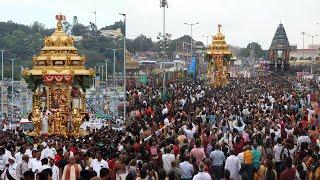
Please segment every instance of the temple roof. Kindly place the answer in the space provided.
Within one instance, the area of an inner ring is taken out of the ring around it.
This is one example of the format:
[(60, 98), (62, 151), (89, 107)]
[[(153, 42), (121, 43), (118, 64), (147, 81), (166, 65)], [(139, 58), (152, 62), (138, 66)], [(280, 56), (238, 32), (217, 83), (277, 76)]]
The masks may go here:
[(62, 71), (66, 69), (70, 69), (73, 75), (85, 75), (94, 76), (95, 73), (93, 69), (86, 69), (84, 65), (85, 65), (86, 57), (82, 55), (82, 56), (79, 55), (77, 50), (74, 46), (74, 41), (73, 37), (67, 35), (62, 29), (62, 25), (61, 21), (65, 20), (65, 16), (61, 15), (57, 15), (56, 18), (58, 20), (57, 27), (55, 31), (51, 36), (45, 37), (44, 42), (44, 46), (39, 54), (39, 55), (33, 57), (32, 60), (33, 66), (31, 70), (27, 69), (22, 74), (28, 76), (33, 75), (37, 75), (35, 76), (47, 74), (50, 72), (54, 74), (61, 74), (61, 72), (70, 72), (68, 71)]
[(208, 55), (217, 54), (231, 55), (231, 53), (227, 44), (225, 40), (225, 36), (220, 31), (222, 26), (219, 23), (218, 28), (218, 33), (212, 38), (212, 42), (209, 46), (209, 48), (207, 52)]
[(270, 49), (289, 49), (290, 47), (290, 46), (286, 33), (285, 29), (283, 25), (283, 24), (280, 23), (278, 26), (277, 30), (276, 31), (270, 47)]

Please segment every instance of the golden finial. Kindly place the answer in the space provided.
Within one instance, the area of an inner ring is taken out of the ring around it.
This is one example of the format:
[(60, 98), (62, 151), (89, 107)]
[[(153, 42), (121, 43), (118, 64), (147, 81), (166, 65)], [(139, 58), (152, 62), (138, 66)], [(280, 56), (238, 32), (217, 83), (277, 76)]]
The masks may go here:
[(219, 34), (222, 26), (221, 24), (218, 24), (218, 30)]
[(58, 20), (57, 25), (57, 30), (60, 31), (62, 30), (62, 25), (61, 21), (67, 20), (66, 19), (66, 17), (60, 13), (60, 14), (55, 16), (56, 20)]

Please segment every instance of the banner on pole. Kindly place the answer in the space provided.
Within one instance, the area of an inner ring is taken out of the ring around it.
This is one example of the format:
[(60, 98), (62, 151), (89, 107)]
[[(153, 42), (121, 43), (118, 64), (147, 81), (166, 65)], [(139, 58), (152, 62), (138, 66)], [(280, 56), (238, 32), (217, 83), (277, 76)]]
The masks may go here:
[(191, 62), (188, 69), (188, 73), (194, 75), (196, 74), (196, 57), (192, 57), (191, 60)]

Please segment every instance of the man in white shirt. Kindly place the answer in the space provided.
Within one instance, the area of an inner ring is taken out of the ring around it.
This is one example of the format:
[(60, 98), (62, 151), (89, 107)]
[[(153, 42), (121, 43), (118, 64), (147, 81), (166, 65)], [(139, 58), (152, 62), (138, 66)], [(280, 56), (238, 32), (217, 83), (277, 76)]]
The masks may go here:
[(46, 169), (51, 169), (51, 166), (49, 164), (49, 160), (47, 158), (43, 158), (42, 160), (41, 158), (41, 163), (42, 165), (40, 169), (39, 168), (39, 172), (41, 172)]
[(167, 126), (170, 122), (167, 116), (164, 120), (164, 125)]
[(305, 142), (309, 144), (311, 143), (311, 141), (309, 137), (310, 136), (307, 136), (305, 131), (303, 131), (301, 136), (298, 137), (297, 142), (298, 149), (300, 150), (301, 146), (302, 143)]
[(196, 94), (195, 96), (198, 101), (200, 98), (200, 93), (196, 93)]
[(230, 172), (230, 178), (233, 179), (240, 179), (240, 175), (239, 174), (241, 166), (241, 162), (239, 158), (236, 155), (235, 157), (235, 152), (233, 149), (230, 151), (231, 155), (226, 159), (225, 165), (225, 169), (228, 169)]
[(192, 104), (195, 103), (196, 99), (191, 95), (190, 96), (190, 101)]
[[(11, 180), (13, 177), (13, 179), (17, 179), (17, 163), (15, 163), (15, 158), (11, 156), (9, 158), (8, 156), (7, 164), (9, 165), (8, 168), (7, 167), (4, 173), (6, 177), (3, 179), (10, 179), (9, 177), (11, 176)], [(9, 173), (6, 173), (7, 172)]]
[(315, 111), (313, 109), (307, 108), (308, 114), (308, 122), (310, 122), (311, 118)]
[(290, 125), (286, 127), (285, 128), (285, 132), (287, 133), (287, 137), (289, 137), (289, 134), (293, 134), (294, 130), (294, 128)]
[(183, 108), (186, 102), (187, 101), (183, 98), (181, 98), (180, 101), (181, 108)]
[(6, 164), (4, 163), (6, 163), (5, 159), (6, 159), (5, 149), (2, 147), (0, 147), (0, 174), (3, 172), (6, 166)]
[(241, 134), (244, 132), (246, 125), (241, 119), (237, 119), (239, 120), (233, 122), (233, 128), (237, 129), (240, 135)]
[(281, 152), (283, 148), (282, 141), (282, 139), (280, 138), (277, 139), (277, 144), (275, 145), (273, 149), (275, 162), (275, 167), (277, 172), (279, 173), (284, 169), (280, 169), (282, 168), (282, 164), (283, 162), (281, 160)]
[[(37, 153), (39, 151), (35, 150), (32, 150), (32, 155), (30, 159), (30, 156), (27, 154), (29, 157), (28, 167), (32, 170), (32, 164), (34, 159), (36, 159)], [(41, 155), (40, 158), (41, 160)]]
[(214, 175), (217, 179), (221, 179), (223, 176), (223, 165), (225, 161), (225, 156), (223, 152), (222, 153), (220, 144), (216, 144), (215, 146), (215, 150), (210, 153), (210, 158), (212, 161), (212, 163)]
[(40, 152), (37, 151), (36, 153), (36, 157), (32, 159), (31, 158), (30, 165), (31, 163), (31, 168), (34, 173), (37, 172), (37, 173), (40, 172), (41, 168), (42, 168), (42, 164), (40, 158)]
[(204, 171), (205, 165), (202, 163), (201, 162), (199, 166), (199, 170), (198, 174), (196, 174), (193, 178), (193, 180), (212, 180), (212, 179), (209, 173), (208, 173)]
[(19, 153), (18, 151), (15, 155), (16, 162), (19, 164), (22, 160), (22, 156), (25, 154), (25, 150), (24, 147), (21, 147), (19, 151)]
[(60, 178), (60, 171), (58, 167), (56, 165), (54, 159), (49, 158), (49, 165), (51, 166), (52, 172), (52, 180), (59, 180)]
[(93, 170), (94, 171), (96, 172), (98, 177), (100, 177), (100, 171), (102, 168), (106, 168), (109, 169), (108, 163), (104, 160), (102, 158), (101, 154), (97, 153), (96, 155), (96, 159), (93, 159), (90, 166)]
[(193, 138), (193, 136), (197, 129), (195, 125), (192, 123), (192, 125), (190, 124), (189, 123), (188, 127), (184, 126), (182, 128), (185, 133), (185, 134), (187, 137), (189, 141)]
[(249, 116), (250, 114), (248, 107), (244, 107), (243, 111), (242, 112), (243, 115), (245, 116)]
[(54, 159), (54, 158), (57, 153), (55, 148), (51, 146), (53, 145), (52, 144), (50, 141), (47, 145), (47, 147), (42, 151), (43, 157), (44, 158), (49, 158), (49, 157)]
[(181, 171), (181, 179), (191, 179), (194, 172), (193, 165), (189, 162), (190, 158), (190, 157), (188, 154), (185, 158), (184, 156), (184, 161), (181, 163), (180, 163), (179, 167)]
[(311, 97), (310, 93), (308, 93), (307, 98), (307, 104), (309, 105), (311, 101)]
[(168, 114), (168, 107), (167, 109), (166, 105), (162, 111), (162, 115)]
[(275, 134), (275, 139), (279, 139), (277, 138), (281, 137), (281, 133), (280, 126), (276, 125), (275, 124), (274, 128), (270, 128), (270, 134), (273, 133)]
[(169, 146), (165, 148), (165, 154), (163, 155), (162, 156), (163, 167), (168, 175), (168, 173), (169, 173), (172, 168), (171, 163), (171, 162), (175, 160), (175, 158), (174, 154), (171, 153), (171, 149)]
[(26, 149), (25, 154), (26, 154), (30, 157), (28, 158), (32, 158), (33, 145), (31, 144), (28, 145), (30, 146)]

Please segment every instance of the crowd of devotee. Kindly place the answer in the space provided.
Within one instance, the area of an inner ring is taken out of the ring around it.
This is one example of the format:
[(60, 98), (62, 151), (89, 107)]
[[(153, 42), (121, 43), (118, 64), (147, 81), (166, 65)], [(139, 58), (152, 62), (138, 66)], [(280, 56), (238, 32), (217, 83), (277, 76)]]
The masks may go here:
[(218, 88), (211, 88), (204, 82), (196, 82), (172, 83), (167, 86), (165, 94), (159, 89), (143, 86), (128, 90), (128, 115), (125, 129), (119, 131), (107, 126), (93, 131), (85, 137), (72, 137), (48, 136), (31, 137), (24, 134), (20, 130), (14, 131), (8, 130), (0, 133), (0, 179), (18, 180), (22, 179), (26, 180), (33, 179), (44, 180), (48, 179), (59, 180), (114, 180), (192, 180), (221, 180), (302, 180), (307, 179), (316, 180), (320, 179), (319, 123), (320, 121), (318, 105), (310, 91), (297, 92), (291, 83), (280, 78), (271, 77), (233, 78), (229, 86)]

